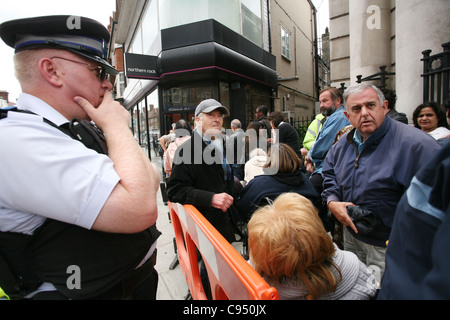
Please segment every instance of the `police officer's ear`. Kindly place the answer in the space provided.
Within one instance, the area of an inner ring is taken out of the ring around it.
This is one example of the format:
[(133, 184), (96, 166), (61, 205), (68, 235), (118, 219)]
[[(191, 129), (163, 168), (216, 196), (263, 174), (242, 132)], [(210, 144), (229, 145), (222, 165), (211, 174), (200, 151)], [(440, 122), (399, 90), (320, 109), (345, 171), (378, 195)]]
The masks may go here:
[(52, 59), (48, 58), (43, 58), (39, 60), (39, 70), (41, 74), (45, 79), (50, 84), (56, 87), (60, 87), (64, 84), (60, 76), (61, 75), (61, 71), (58, 67), (58, 66)]

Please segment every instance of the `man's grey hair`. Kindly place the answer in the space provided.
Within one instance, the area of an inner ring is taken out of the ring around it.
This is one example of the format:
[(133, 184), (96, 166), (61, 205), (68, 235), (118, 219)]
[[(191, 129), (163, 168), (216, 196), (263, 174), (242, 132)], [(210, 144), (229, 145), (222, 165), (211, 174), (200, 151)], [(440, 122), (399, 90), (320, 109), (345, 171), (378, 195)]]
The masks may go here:
[(373, 89), (377, 93), (379, 101), (381, 105), (384, 103), (385, 99), (384, 95), (380, 89), (374, 85), (369, 83), (360, 83), (362, 84), (353, 85), (346, 89), (343, 95), (345, 109), (348, 111), (347, 101), (349, 96), (353, 94), (358, 94), (363, 92), (368, 89)]
[(240, 129), (242, 127), (241, 123), (238, 119), (233, 119), (235, 120), (232, 120), (230, 125), (232, 126), (230, 127), (234, 127)]

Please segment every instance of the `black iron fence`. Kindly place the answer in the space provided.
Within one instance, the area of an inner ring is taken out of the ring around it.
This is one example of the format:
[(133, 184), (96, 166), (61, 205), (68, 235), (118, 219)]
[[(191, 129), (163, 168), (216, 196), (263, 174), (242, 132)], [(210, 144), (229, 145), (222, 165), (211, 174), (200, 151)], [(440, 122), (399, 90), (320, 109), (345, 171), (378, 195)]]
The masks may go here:
[(382, 89), (386, 88), (387, 84), (387, 79), (388, 81), (390, 75), (395, 75), (395, 73), (393, 72), (388, 72), (385, 65), (379, 67), (380, 71), (380, 72), (371, 75), (364, 78), (362, 78), (362, 75), (357, 75), (357, 83), (360, 83), (366, 81), (370, 81), (379, 80), (379, 85), (377, 86), (381, 89)]
[(422, 52), (423, 56), (421, 60), (423, 63), (423, 74), (421, 75), (423, 78), (423, 102), (430, 101), (434, 101), (441, 104), (448, 98), (450, 97), (450, 84), (449, 80), (450, 76), (450, 42), (442, 44), (443, 52), (431, 55), (432, 50), (426, 50)]
[(302, 116), (302, 117), (295, 118), (297, 119), (291, 118), (290, 121), (291, 125), (296, 129), (299, 136), (300, 143), (302, 144), (307, 131), (308, 127), (315, 117), (311, 116), (312, 117), (306, 116), (307, 117)]

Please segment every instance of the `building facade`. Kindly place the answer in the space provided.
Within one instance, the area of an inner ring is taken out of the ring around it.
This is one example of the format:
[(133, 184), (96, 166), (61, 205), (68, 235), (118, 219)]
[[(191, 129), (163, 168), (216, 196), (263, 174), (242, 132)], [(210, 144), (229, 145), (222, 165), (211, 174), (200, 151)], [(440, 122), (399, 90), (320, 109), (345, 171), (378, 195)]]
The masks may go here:
[(0, 108), (4, 108), (12, 105), (11, 101), (10, 103), (9, 100), (9, 93), (6, 91), (0, 90)]
[(313, 115), (318, 90), (316, 54), (315, 8), (310, 1), (259, 0), (117, 0), (116, 12), (112, 18), (110, 28), (112, 36), (109, 56), (120, 73), (115, 80), (115, 95), (133, 115), (133, 128), (137, 139), (143, 144), (149, 144), (154, 135), (166, 134), (171, 128), (171, 124), (182, 118), (193, 123), (195, 107), (204, 99), (213, 98), (219, 101), (230, 110), (230, 116), (225, 118), (224, 127), (228, 128), (232, 119), (237, 118), (246, 126), (253, 119), (256, 107), (266, 105), (272, 110), (286, 111), (289, 116)]
[(270, 0), (271, 50), (276, 57), (277, 85), (276, 91), (275, 110), (284, 112), (286, 116), (292, 120), (302, 116), (311, 116), (315, 114), (315, 103), (318, 99), (318, 93), (323, 85), (320, 81), (320, 72), (321, 68), (318, 44), (317, 15), (316, 9), (311, 1)]
[[(397, 94), (396, 110), (407, 114), (409, 120), (412, 124), (412, 114), (415, 108), (424, 101), (423, 76), (424, 68), (422, 51), (430, 50), (435, 54), (443, 51), (442, 45), (450, 41), (450, 0), (329, 0), (331, 55), (331, 77), (332, 85), (338, 87), (347, 87), (358, 82), (358, 76), (363, 79), (381, 72), (380, 67), (384, 66), (387, 77), (385, 84), (388, 89), (395, 90)], [(380, 85), (380, 80), (373, 80), (374, 85)], [(446, 97), (440, 97), (441, 102)]]

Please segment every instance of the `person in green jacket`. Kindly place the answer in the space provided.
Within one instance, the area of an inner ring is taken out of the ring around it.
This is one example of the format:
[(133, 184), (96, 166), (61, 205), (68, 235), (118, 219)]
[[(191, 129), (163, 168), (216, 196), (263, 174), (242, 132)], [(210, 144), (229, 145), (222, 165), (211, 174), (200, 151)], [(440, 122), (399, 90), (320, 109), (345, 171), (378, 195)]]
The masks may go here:
[(309, 151), (314, 143), (317, 136), (325, 121), (325, 116), (321, 113), (319, 113), (311, 123), (308, 128), (307, 132), (303, 141), (303, 147)]
[(0, 288), (0, 300), (10, 300), (9, 296), (5, 293), (1, 287)]
[(321, 113), (319, 113), (315, 118), (309, 125), (303, 141), (303, 147), (301, 151), (303, 158), (305, 157), (313, 145), (315, 141), (317, 136), (323, 125), (323, 124), (326, 120), (325, 116)]

